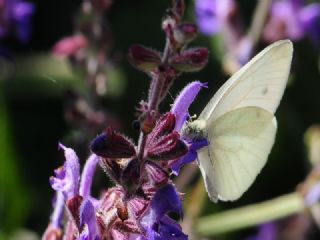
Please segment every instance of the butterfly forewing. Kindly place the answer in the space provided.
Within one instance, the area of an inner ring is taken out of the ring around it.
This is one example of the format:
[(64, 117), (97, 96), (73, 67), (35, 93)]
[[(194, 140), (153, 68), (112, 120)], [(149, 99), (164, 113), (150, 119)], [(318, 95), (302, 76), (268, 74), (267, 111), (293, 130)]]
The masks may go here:
[(217, 92), (202, 112), (199, 118), (211, 122), (227, 112), (239, 108), (249, 106), (254, 106), (262, 108), (272, 113), (274, 113), (279, 104), (287, 82), (292, 56), (293, 49), (292, 44), (289, 40), (282, 40), (270, 45), (257, 55), (227, 81)]

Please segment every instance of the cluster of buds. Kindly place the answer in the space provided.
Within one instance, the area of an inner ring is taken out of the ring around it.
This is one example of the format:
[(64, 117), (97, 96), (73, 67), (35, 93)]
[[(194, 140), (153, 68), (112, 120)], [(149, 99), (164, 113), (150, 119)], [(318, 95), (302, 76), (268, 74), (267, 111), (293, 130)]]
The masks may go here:
[[(208, 144), (205, 140), (196, 140), (196, 142), (189, 142), (182, 138), (180, 134), (183, 125), (187, 119), (189, 106), (194, 100), (201, 89), (208, 86), (199, 82), (189, 83), (176, 99), (170, 112), (160, 113), (157, 106), (166, 95), (175, 78), (183, 72), (191, 72), (200, 70), (205, 66), (208, 60), (208, 51), (204, 48), (186, 49), (188, 43), (195, 38), (197, 31), (195, 25), (181, 22), (184, 11), (184, 0), (173, 0), (173, 6), (163, 21), (163, 28), (167, 40), (165, 50), (161, 53), (139, 45), (132, 46), (129, 51), (129, 61), (137, 68), (147, 73), (152, 79), (150, 86), (148, 102), (141, 102), (139, 119), (135, 123), (140, 131), (140, 137), (137, 147), (133, 141), (109, 127), (92, 141), (90, 147), (92, 154), (87, 161), (80, 178), (78, 159), (74, 151), (61, 145), (65, 153), (66, 161), (63, 166), (55, 171), (55, 176), (51, 178), (51, 185), (58, 193), (55, 209), (49, 226), (43, 238), (48, 239), (56, 239), (107, 240), (184, 240), (188, 239), (177, 222), (168, 216), (169, 211), (182, 215), (182, 194), (178, 193), (170, 177), (172, 173), (177, 174), (182, 165), (195, 159), (196, 150)], [(115, 185), (104, 192), (98, 199), (90, 195), (90, 189), (94, 171), (98, 163)], [(62, 218), (64, 214), (67, 224), (62, 227)]]
[(159, 52), (149, 48), (139, 45), (134, 45), (129, 49), (128, 60), (137, 69), (146, 73), (151, 76), (152, 80), (149, 92), (149, 96), (148, 103), (142, 102), (141, 106), (138, 110), (140, 111), (140, 124), (141, 128), (147, 135), (154, 126), (157, 111), (157, 107), (167, 94), (174, 80), (183, 72), (193, 72), (201, 70), (207, 63), (208, 59), (208, 50), (205, 48), (193, 48), (187, 49), (187, 45), (193, 40), (194, 40), (198, 33), (197, 27), (192, 23), (182, 22), (182, 18), (185, 10), (185, 4), (183, 0), (174, 0), (172, 8), (168, 9), (166, 15), (163, 19), (162, 24), (162, 28), (166, 36), (166, 46), (163, 52)]

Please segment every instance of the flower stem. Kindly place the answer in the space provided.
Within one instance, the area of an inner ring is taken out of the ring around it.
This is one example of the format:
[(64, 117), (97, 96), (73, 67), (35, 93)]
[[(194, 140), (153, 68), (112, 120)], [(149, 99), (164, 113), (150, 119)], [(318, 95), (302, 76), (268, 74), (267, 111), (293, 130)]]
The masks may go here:
[[(151, 89), (149, 93), (148, 104), (148, 110), (149, 114), (153, 114), (158, 108), (160, 96), (163, 87), (164, 79), (164, 74), (160, 72), (152, 78)], [(142, 132), (141, 132), (139, 137), (138, 158), (138, 159), (142, 161), (144, 154), (145, 147), (147, 138), (147, 135)], [(167, 38), (165, 48), (161, 63), (162, 68), (163, 67), (167, 67), (165, 66), (168, 65), (169, 58), (171, 55), (170, 43), (168, 39)]]
[(211, 236), (233, 231), (254, 226), (266, 222), (275, 220), (289, 216), (304, 211), (305, 207), (303, 197), (299, 193), (295, 192), (277, 198), (260, 203), (255, 204), (232, 210), (227, 211), (209, 216), (203, 217), (199, 219), (196, 225), (196, 230), (200, 235), (205, 236)]

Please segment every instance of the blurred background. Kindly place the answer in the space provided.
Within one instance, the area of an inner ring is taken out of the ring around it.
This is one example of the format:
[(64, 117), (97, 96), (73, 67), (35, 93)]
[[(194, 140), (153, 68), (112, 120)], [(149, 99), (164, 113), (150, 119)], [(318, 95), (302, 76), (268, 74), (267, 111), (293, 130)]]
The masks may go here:
[[(161, 20), (171, 1), (125, 0), (114, 0), (111, 5), (101, 7), (102, 11), (96, 10), (99, 19), (83, 14), (88, 10), (81, 0), (35, 0), (31, 1), (3, 0), (0, 3), (0, 25), (8, 30), (1, 35), (0, 45), (0, 236), (4, 239), (9, 239), (22, 229), (27, 230), (39, 236), (45, 231), (52, 208), (51, 203), (54, 193), (49, 184), (49, 177), (53, 174), (53, 170), (64, 163), (62, 155), (58, 150), (58, 141), (75, 149), (83, 165), (88, 156), (90, 140), (104, 129), (111, 125), (137, 142), (138, 134), (132, 127), (139, 101), (147, 98), (150, 77), (134, 68), (127, 62), (127, 52), (130, 45), (137, 43), (159, 50), (163, 49), (166, 37), (161, 29)], [(294, 55), (289, 83), (276, 115), (278, 120), (278, 128), (277, 139), (267, 164), (253, 185), (239, 201), (213, 204), (206, 196), (204, 206), (199, 210), (201, 216), (207, 215), (271, 199), (295, 191), (299, 183), (303, 182), (312, 168), (308, 158), (307, 149), (304, 143), (304, 134), (311, 125), (320, 124), (320, 38), (303, 34), (298, 37), (284, 33), (278, 37), (291, 38), (294, 44)], [(209, 88), (202, 91), (190, 110), (190, 114), (199, 114), (203, 108), (219, 87), (228, 79), (230, 71), (225, 56), (229, 46), (222, 48), (223, 38), (228, 37), (223, 32), (200, 30), (199, 35), (191, 46), (207, 47), (210, 52), (210, 58), (207, 66), (200, 72), (181, 75), (175, 82), (168, 96), (161, 105), (161, 112), (167, 111), (179, 91), (190, 81), (197, 80), (208, 82)], [(244, 37), (252, 26), (258, 1), (237, 0), (237, 17), (241, 18), (241, 33)], [(12, 22), (6, 18), (6, 5), (20, 2), (31, 4), (15, 10), (24, 12), (24, 20)], [(256, 233), (255, 227), (221, 234), (211, 239), (244, 239)], [(200, 17), (195, 6), (197, 1), (186, 1), (186, 20), (200, 24), (196, 16)], [(94, 193), (98, 194), (101, 189), (111, 184), (102, 171), (98, 170), (94, 183)], [(261, 33), (248, 57), (254, 55), (273, 40), (278, 40), (265, 37)], [(81, 31), (93, 36), (90, 40), (74, 39), (61, 43), (61, 39), (77, 35)], [(307, 239), (319, 239), (320, 233), (311, 220)], [(183, 191), (189, 192), (200, 178), (198, 170)], [(94, 30), (88, 28), (95, 26), (97, 20), (102, 22), (103, 35), (95, 35)], [(81, 50), (93, 43), (97, 44), (85, 56)], [(320, 32), (320, 16), (312, 30)], [(304, 1), (301, 5), (320, 4), (319, 1)], [(272, 15), (269, 9), (266, 22), (271, 21)], [(287, 15), (294, 20), (298, 15)], [(273, 26), (278, 31), (284, 28)], [(27, 27), (31, 33), (24, 32)], [(238, 63), (236, 58), (232, 60)]]

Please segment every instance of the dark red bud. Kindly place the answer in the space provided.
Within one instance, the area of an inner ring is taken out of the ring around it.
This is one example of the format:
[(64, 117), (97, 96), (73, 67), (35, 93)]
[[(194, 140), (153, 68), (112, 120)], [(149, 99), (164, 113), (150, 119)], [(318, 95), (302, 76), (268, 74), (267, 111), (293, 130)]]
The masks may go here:
[(127, 220), (129, 218), (128, 211), (128, 210), (122, 201), (119, 201), (116, 207), (117, 209), (117, 214), (119, 218), (123, 221)]
[(80, 207), (83, 200), (82, 196), (78, 195), (70, 199), (66, 202), (67, 208), (68, 208), (75, 223), (79, 230), (80, 226), (80, 219), (79, 215), (80, 211)]
[(140, 70), (145, 72), (149, 72), (153, 70), (160, 65), (161, 61), (161, 54), (158, 52), (140, 45), (132, 45), (129, 49), (128, 55), (128, 59), (132, 66), (133, 66)]
[(180, 136), (178, 132), (174, 132), (170, 134), (165, 136), (164, 136), (157, 141), (157, 142), (149, 144), (149, 148), (147, 154), (148, 158), (152, 160), (171, 160), (175, 159), (184, 155), (188, 152), (188, 148), (185, 143), (181, 140), (180, 141)]
[(137, 223), (137, 221), (134, 221), (129, 219), (123, 222), (118, 221), (114, 223), (113, 228), (112, 226), (113, 230), (118, 231), (117, 237), (116, 238), (114, 237), (111, 239), (129, 239), (129, 238), (125, 236), (128, 236), (128, 233), (138, 234), (142, 234), (141, 228)]
[(148, 134), (154, 129), (156, 122), (156, 120), (154, 116), (148, 112), (145, 112), (147, 113), (141, 115), (139, 119), (140, 120), (140, 124), (141, 130), (144, 134)]
[(189, 23), (183, 23), (178, 26), (178, 27), (174, 29), (174, 35), (175, 41), (183, 45), (184, 45), (194, 40), (198, 33), (198, 30), (195, 24)]
[(147, 142), (147, 145), (154, 143), (159, 138), (164, 135), (168, 134), (172, 132), (175, 126), (175, 115), (169, 112), (161, 117), (157, 122), (156, 125), (151, 133), (149, 134)]
[(157, 164), (150, 161), (148, 161), (145, 165), (146, 170), (149, 178), (154, 185), (158, 187), (159, 187), (167, 183), (169, 178), (169, 174), (160, 167)]
[(105, 132), (100, 135), (97, 136), (92, 142), (90, 147), (92, 152), (93, 152), (97, 155), (106, 158), (129, 158), (135, 156), (136, 154), (135, 148), (133, 144), (125, 137), (115, 132), (109, 127)]
[(117, 159), (105, 158), (100, 161), (100, 165), (101, 167), (110, 178), (115, 182), (119, 184), (120, 182), (121, 177), (123, 169), (125, 168), (127, 163), (128, 163), (129, 159)]
[(208, 50), (205, 48), (194, 48), (181, 52), (183, 53), (176, 54), (171, 60), (171, 65), (177, 70), (183, 72), (193, 72), (198, 71), (205, 67), (208, 61)]

